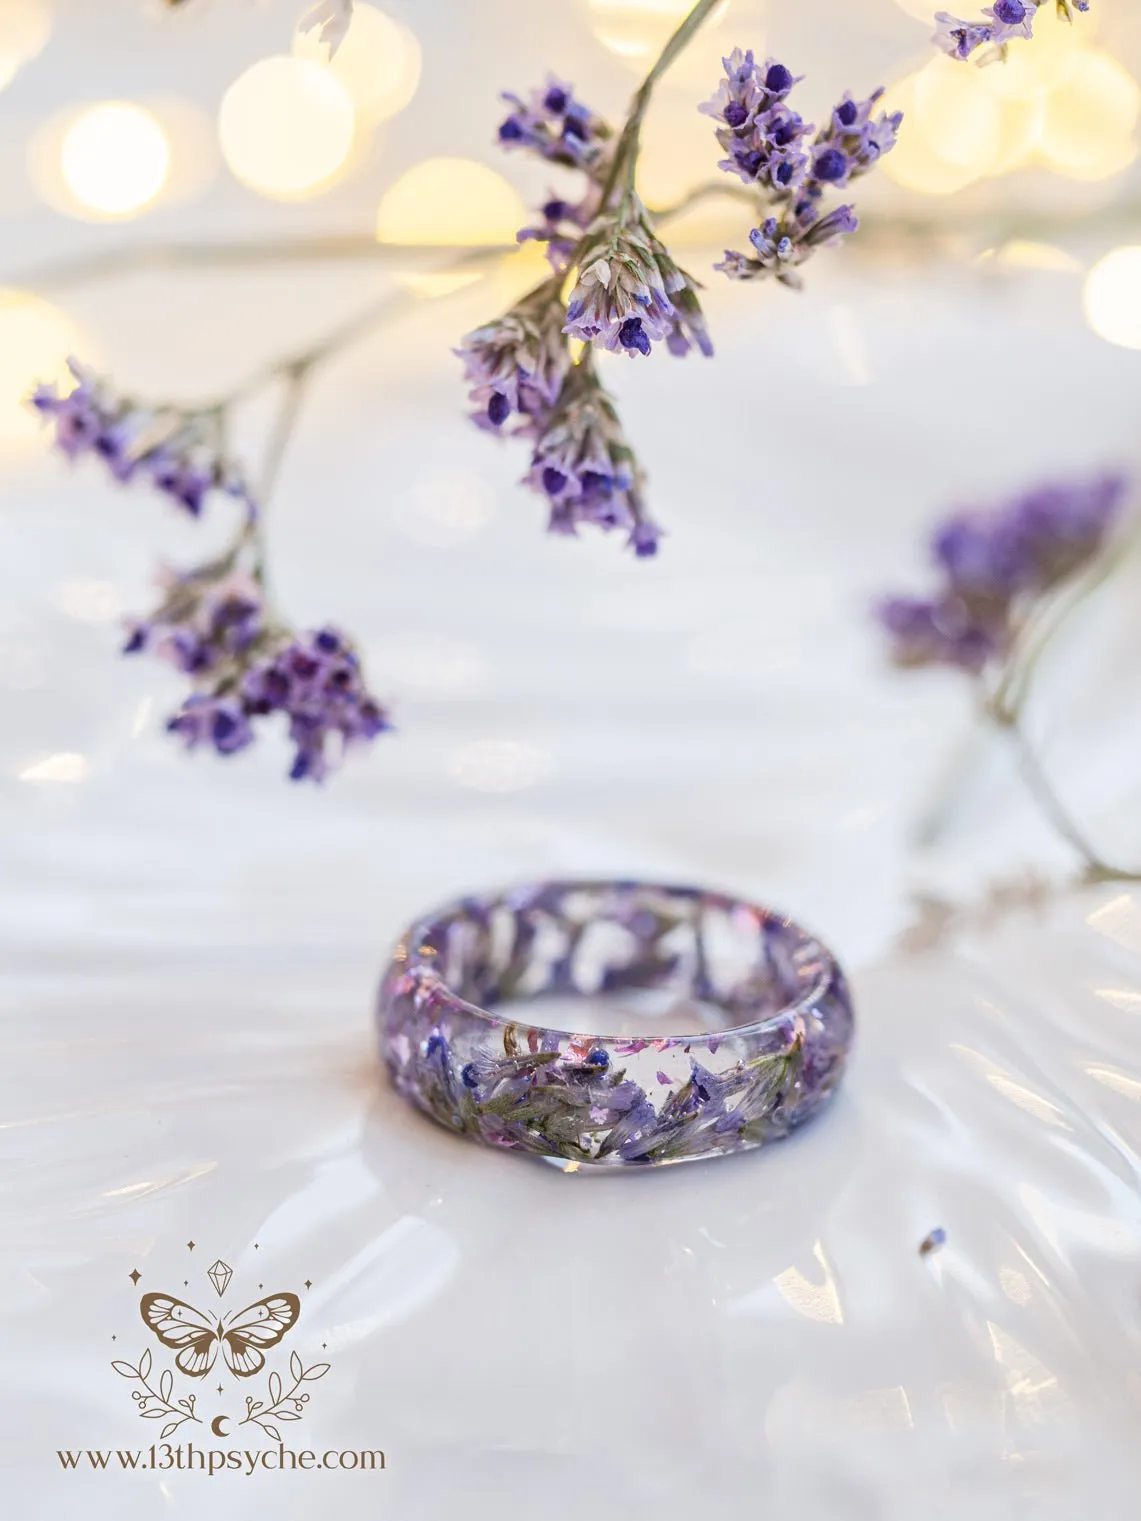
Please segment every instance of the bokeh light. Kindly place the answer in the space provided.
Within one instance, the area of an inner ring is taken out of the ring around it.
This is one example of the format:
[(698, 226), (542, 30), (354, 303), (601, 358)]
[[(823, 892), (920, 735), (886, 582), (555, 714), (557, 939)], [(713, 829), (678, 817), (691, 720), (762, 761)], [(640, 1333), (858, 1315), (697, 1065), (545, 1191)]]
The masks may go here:
[(639, 61), (651, 61), (660, 51), (664, 43), (692, 8), (692, 0), (587, 0), (595, 37), (608, 49), (622, 58)]
[(1002, 121), (999, 104), (983, 79), (983, 71), (939, 55), (930, 60), (915, 77), (913, 114), (910, 119), (911, 131), (921, 134), (944, 161), (976, 177), (986, 173), (997, 155)]
[(66, 359), (82, 347), (77, 330), (65, 314), (45, 300), (29, 292), (12, 289), (0, 289), (0, 443), (27, 443), (39, 437), (42, 426), (26, 404), (27, 398), (37, 381), (60, 381), (67, 375)]
[(377, 213), (376, 236), (382, 242), (406, 245), (483, 246), (512, 245), (528, 214), (517, 191), (503, 176), (480, 162), (464, 158), (438, 157), (419, 162), (398, 179), (383, 196)]
[(426, 473), (397, 495), (394, 505), (396, 522), (403, 533), (416, 542), (432, 548), (452, 548), (469, 542), (497, 515), (498, 502), (495, 490), (485, 478), (471, 471), (443, 466)]
[(1088, 324), (1099, 336), (1116, 345), (1141, 351), (1141, 245), (1116, 248), (1097, 263), (1088, 274), (1083, 291), (1083, 305)]
[(518, 741), (485, 739), (471, 742), (460, 747), (452, 756), (449, 769), (454, 779), (464, 786), (480, 791), (495, 793), (504, 793), (522, 790), (534, 785), (548, 774), (551, 760), (546, 752), (530, 744)]
[(886, 111), (901, 110), (911, 129), (901, 132), (895, 147), (882, 161), (883, 171), (891, 180), (905, 188), (932, 195), (950, 194), (963, 188), (984, 171), (950, 161), (935, 147), (916, 121), (916, 76), (912, 75), (889, 90), (884, 101)]
[(354, 142), (355, 110), (347, 89), (329, 68), (310, 59), (277, 55), (256, 62), (233, 82), (222, 99), (217, 129), (223, 157), (236, 179), (260, 195), (287, 200), (306, 198), (328, 188), (348, 158)]
[(1141, 103), (1141, 90), (1125, 69), (1106, 51), (1090, 48), (1076, 53), (1067, 77), (1049, 92), (1038, 148), (1045, 162), (1056, 171), (1082, 179), (1103, 179), (1126, 168), (1136, 154), (1134, 135)]
[(32, 783), (76, 783), (85, 779), (89, 772), (89, 762), (85, 756), (76, 752), (60, 752), (46, 757), (23, 768), (19, 774), (20, 780)]
[(50, 10), (45, 0), (0, 0), (0, 89), (5, 88), (13, 79), (21, 67), (37, 56), (50, 38), (52, 23)]
[[(357, 1), (347, 35), (328, 66), (345, 88), (361, 116), (371, 124), (389, 120), (406, 107), (414, 96), (421, 76), (421, 52), (415, 34), (376, 7)], [(293, 43), (294, 56), (321, 64), (325, 63), (328, 50), (320, 41), (317, 31), (303, 32), (297, 31)]]
[(146, 108), (128, 101), (106, 101), (84, 108), (65, 131), (60, 146), (60, 168), (64, 184), (80, 208), (101, 218), (125, 218), (135, 215), (155, 200), (167, 179), (171, 161), (170, 144), (159, 120)]

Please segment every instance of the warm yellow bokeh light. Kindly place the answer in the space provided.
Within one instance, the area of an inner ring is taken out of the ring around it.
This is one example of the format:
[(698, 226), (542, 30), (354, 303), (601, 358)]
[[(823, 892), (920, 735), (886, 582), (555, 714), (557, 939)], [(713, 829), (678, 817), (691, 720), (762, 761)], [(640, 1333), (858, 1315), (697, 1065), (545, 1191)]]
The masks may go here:
[(1102, 179), (1128, 166), (1136, 152), (1134, 133), (1141, 108), (1141, 90), (1130, 74), (1106, 51), (1091, 48), (1078, 51), (1067, 79), (1047, 96), (1045, 118), (1039, 138), (1039, 153), (1050, 167), (1077, 178)]
[[(380, 10), (358, 0), (347, 35), (328, 65), (346, 89), (358, 111), (369, 123), (379, 123), (394, 117), (410, 103), (418, 87), (421, 71), (421, 53), (415, 34)], [(293, 55), (319, 63), (326, 62), (328, 48), (320, 42), (318, 31), (298, 32), (293, 41)]]
[(60, 146), (60, 171), (68, 192), (83, 209), (109, 219), (135, 215), (155, 199), (168, 177), (171, 157), (167, 137), (157, 118), (142, 106), (127, 101), (107, 101), (85, 108), (68, 127)]
[[(593, 33), (602, 45), (621, 58), (638, 66), (652, 62), (668, 39), (692, 8), (692, 0), (585, 0)], [(716, 8), (707, 22), (704, 35), (723, 18), (728, 5), (727, 1)]]
[(1064, 250), (1053, 245), (1030, 240), (1013, 239), (979, 256), (980, 261), (988, 259), (1008, 268), (1027, 269), (1060, 273), (1080, 273), (1083, 267), (1075, 258)]
[(1035, 16), (1033, 39), (1015, 39), (1007, 45), (1006, 60), (980, 69), (989, 87), (1010, 99), (1033, 99), (1065, 82), (1072, 70), (1078, 53), (1094, 38), (1097, 19), (1092, 13), (1081, 17), (1073, 24), (1059, 18), (1053, 4), (1041, 4)]
[(28, 292), (12, 289), (0, 289), (0, 442), (7, 444), (34, 440), (41, 432), (41, 423), (27, 406), (27, 399), (37, 382), (63, 381), (68, 374), (66, 358), (81, 346), (79, 335), (67, 316), (48, 302)]
[(980, 171), (947, 161), (932, 145), (925, 133), (915, 126), (915, 88), (917, 76), (913, 75), (890, 89), (884, 99), (884, 109), (888, 111), (903, 111), (906, 125), (900, 134), (895, 147), (882, 161), (883, 172), (897, 184), (905, 188), (932, 195), (944, 195), (954, 193), (972, 182)]
[(408, 170), (384, 194), (377, 213), (376, 236), (382, 242), (407, 245), (490, 246), (514, 244), (518, 229), (524, 225), (528, 214), (517, 192), (502, 176), (482, 163), (470, 159), (441, 157), (425, 160)]
[(990, 176), (1003, 175), (1027, 164), (1032, 157), (1039, 141), (1046, 116), (1046, 97), (1041, 95), (1033, 99), (999, 98), (997, 102), (1000, 122), (994, 159), (986, 172)]
[(222, 154), (233, 175), (247, 187), (264, 196), (280, 199), (301, 199), (325, 189), (346, 161), (353, 145), (355, 122), (354, 106), (345, 86), (327, 66), (307, 59), (279, 55), (260, 60), (238, 77), (224, 95), (219, 112), (218, 131)]
[(1083, 303), (1085, 314), (1091, 328), (1100, 336), (1113, 344), (1132, 349), (1141, 349), (1141, 245), (1120, 247), (1108, 254), (1091, 269), (1084, 286)]
[(914, 110), (909, 122), (910, 130), (921, 135), (943, 161), (968, 171), (973, 178), (985, 174), (995, 161), (1002, 121), (999, 103), (983, 81), (982, 71), (940, 55), (930, 60), (916, 75), (914, 89)]
[(45, 0), (0, 0), (0, 90), (8, 85), (22, 66), (37, 56), (45, 46), (50, 36), (52, 23), (50, 10)]

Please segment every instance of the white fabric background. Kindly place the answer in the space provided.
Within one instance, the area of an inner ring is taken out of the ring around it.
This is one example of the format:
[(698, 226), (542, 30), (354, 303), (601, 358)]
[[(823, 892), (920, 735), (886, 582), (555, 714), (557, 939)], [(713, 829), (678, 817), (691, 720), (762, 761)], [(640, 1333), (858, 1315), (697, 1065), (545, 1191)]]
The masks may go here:
[[(917, 885), (970, 896), (1030, 863), (1061, 881), (1070, 865), (1022, 798), (1003, 755), (985, 748), (946, 845), (916, 858), (908, 833), (968, 719), (955, 681), (889, 674), (866, 608), (880, 588), (922, 584), (921, 536), (939, 511), (1053, 474), (1133, 461), (1139, 360), (1085, 330), (1073, 276), (1037, 273), (997, 281), (952, 265), (897, 270), (828, 258), (803, 297), (709, 286), (717, 361), (618, 366), (611, 371), (669, 537), (657, 562), (637, 563), (613, 541), (547, 539), (538, 503), (514, 485), (523, 462), (464, 423), (452, 343), (500, 299), (492, 281), (418, 309), (321, 375), (271, 510), (275, 590), (301, 624), (333, 616), (357, 633), (401, 730), (319, 790), (289, 786), (278, 737), (227, 763), (178, 754), (160, 729), (179, 682), (150, 663), (117, 660), (115, 611), (144, 608), (156, 553), (186, 563), (218, 533), (40, 454), (9, 458), (0, 517), (0, 995), (4, 1003), (4, 1477), (19, 1516), (307, 1517), (333, 1503), (344, 1517), (536, 1514), (549, 1521), (602, 1509), (679, 1518), (710, 1502), (820, 1518), (1129, 1518), (1136, 1486), (1140, 906), (1132, 890), (1083, 892), (925, 957), (895, 947)], [(710, 882), (778, 904), (825, 935), (853, 972), (861, 1042), (846, 1088), (826, 1119), (772, 1153), (634, 1178), (573, 1178), (459, 1143), (396, 1104), (373, 1056), (369, 1002), (389, 943), (412, 913), (460, 889), (533, 876), (612, 872)], [(312, 1446), (385, 1448), (385, 1475), (62, 1475), (55, 1448), (141, 1443), (126, 1389), (109, 1369), (115, 1327), (141, 1350), (132, 1267), (153, 1287), (219, 1257), (267, 1287), (314, 1281), (297, 1346), (329, 1345), (332, 1367), (305, 1422)], [(127, 385), (201, 395), (369, 300), (388, 275), (339, 271), (135, 279), (67, 298), (101, 358)], [(1126, 575), (1050, 669), (1035, 720), (1064, 794), (1113, 855), (1139, 857), (1136, 579)], [(484, 739), (522, 745), (534, 780), (512, 793), (463, 784), (465, 747)], [(20, 772), (59, 751), (87, 757), (84, 781), (33, 785)], [(461, 500), (482, 523), (452, 544), (431, 505)], [(192, 58), (208, 73), (226, 32), (215, 10)], [(523, 72), (543, 30), (532, 12), (519, 42)], [(926, 1262), (915, 1249), (936, 1224), (949, 1246)], [(39, 256), (43, 229), (32, 215), (15, 233)], [(234, 21), (244, 39), (271, 17)]]

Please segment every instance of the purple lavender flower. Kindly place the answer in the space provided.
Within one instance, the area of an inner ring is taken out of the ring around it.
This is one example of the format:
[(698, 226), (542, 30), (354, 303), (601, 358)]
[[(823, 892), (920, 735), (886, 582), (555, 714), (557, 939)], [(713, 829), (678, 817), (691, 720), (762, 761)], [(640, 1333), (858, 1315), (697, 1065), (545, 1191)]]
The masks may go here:
[(297, 747), (290, 778), (322, 780), (339, 754), (351, 745), (372, 739), (392, 728), (386, 713), (364, 687), (359, 661), (345, 637), (334, 629), (328, 628), (295, 637), (248, 668), (240, 687), (245, 711), (252, 716), (283, 712), (289, 718), (289, 735)]
[(799, 289), (802, 282), (796, 268), (818, 248), (836, 243), (857, 230), (859, 223), (852, 206), (843, 204), (822, 217), (818, 216), (814, 201), (805, 200), (779, 219), (771, 217), (750, 233), (752, 256), (726, 249), (724, 259), (714, 267), (733, 279), (743, 280), (771, 276), (790, 288)]
[(238, 469), (222, 455), (217, 413), (148, 407), (117, 394), (108, 383), (74, 359), (67, 361), (76, 384), (67, 393), (50, 384), (37, 385), (30, 398), (30, 406), (54, 426), (56, 447), (72, 462), (88, 454), (102, 460), (117, 483), (141, 479), (193, 516), (200, 516), (207, 494), (216, 490), (241, 498), (252, 512), (249, 495)]
[(893, 597), (879, 604), (878, 617), (891, 638), (895, 663), (906, 666), (949, 665), (977, 675), (1010, 652), (1029, 607), (1086, 567), (1102, 552), (1123, 504), (1128, 483), (1120, 476), (1107, 475), (1084, 482), (1048, 485), (1023, 495), (997, 510), (957, 514), (939, 527), (932, 539), (932, 556), (943, 580), (932, 599)]
[(982, 22), (969, 22), (961, 20), (947, 12), (940, 12), (935, 15), (936, 31), (932, 40), (940, 49), (951, 57), (961, 61), (968, 60), (979, 48), (994, 42), (994, 28)]
[(148, 619), (129, 621), (124, 653), (152, 652), (190, 678), (194, 688), (166, 726), (191, 749), (205, 746), (227, 756), (247, 747), (255, 738), (253, 720), (279, 712), (286, 713), (296, 751), (290, 777), (321, 780), (347, 746), (372, 739), (391, 728), (386, 713), (364, 687), (359, 660), (347, 638), (330, 627), (304, 635), (292, 633), (273, 618), (256, 577), (232, 564), (237, 555), (186, 574), (165, 572), (163, 602)]
[[(1016, 38), (1030, 39), (1037, 10), (1041, 0), (994, 0), (994, 4), (983, 9), (984, 21), (972, 22), (962, 20), (945, 11), (935, 16), (937, 30), (932, 40), (948, 55), (960, 61), (968, 60), (980, 47), (991, 45), (1002, 47)], [(1072, 22), (1074, 11), (1088, 11), (1088, 0), (1058, 0), (1058, 12)]]
[(641, 492), (641, 474), (634, 455), (623, 434), (613, 403), (598, 381), (591, 362), (585, 360), (571, 370), (557, 403), (533, 429), (534, 447), (527, 483), (548, 500), (550, 531), (574, 536), (582, 524), (626, 532), (628, 543), (640, 558), (656, 553), (661, 532), (645, 513)]
[(588, 231), (588, 240), (578, 254), (579, 277), (567, 303), (564, 332), (581, 341), (630, 355), (649, 355), (654, 343), (665, 341), (671, 352), (682, 356), (695, 346), (708, 357), (713, 351), (692, 279), (677, 266), (649, 226), (642, 204), (632, 194), (618, 213), (600, 215)]
[(752, 54), (737, 50), (723, 61), (726, 74), (714, 99), (699, 108), (721, 123), (716, 137), (728, 155), (719, 166), (757, 187), (773, 209), (751, 235), (752, 255), (729, 249), (716, 268), (735, 280), (771, 277), (796, 289), (801, 283), (795, 268), (819, 248), (839, 241), (859, 227), (853, 208), (845, 204), (822, 214), (820, 203), (828, 190), (842, 187), (872, 168), (895, 144), (903, 113), (873, 115), (883, 89), (858, 102), (848, 92), (831, 113), (827, 125), (809, 142), (813, 130), (785, 103), (788, 92), (799, 79), (772, 59), (758, 66)]
[(167, 595), (149, 620), (129, 619), (124, 653), (152, 652), (185, 674), (197, 677), (213, 671), (245, 653), (262, 637), (269, 623), (260, 587), (250, 575), (239, 570), (216, 574), (213, 566), (204, 571), (184, 574), (164, 570), (160, 579)]
[(253, 742), (254, 734), (242, 704), (232, 697), (206, 695), (195, 692), (187, 698), (179, 709), (167, 722), (167, 730), (181, 738), (189, 750), (205, 745), (224, 756), (236, 753)]
[(570, 267), (574, 253), (587, 227), (597, 214), (600, 200), (600, 187), (592, 181), (582, 201), (571, 202), (552, 194), (540, 208), (541, 221), (517, 232), (518, 242), (535, 241), (545, 243), (548, 260), (556, 273), (565, 274)]
[(785, 104), (787, 94), (799, 80), (783, 65), (771, 58), (758, 66), (751, 51), (736, 50), (723, 60), (726, 77), (720, 83), (716, 95), (698, 109), (721, 123), (715, 136), (727, 155), (718, 167), (737, 176), (745, 183), (778, 195), (796, 188), (803, 180), (809, 161), (803, 142), (813, 128)]
[(498, 319), (468, 334), (455, 352), (463, 361), (476, 424), (497, 432), (513, 413), (528, 416), (542, 415), (557, 398), (570, 362), (563, 327), (563, 314), (556, 287), (548, 282), (537, 288)]
[(902, 120), (902, 112), (873, 116), (873, 108), (885, 92), (880, 87), (864, 101), (856, 102), (848, 92), (833, 111), (828, 125), (818, 134), (812, 149), (812, 165), (806, 188), (809, 194), (820, 193), (825, 187), (841, 188), (873, 167), (883, 155), (894, 147)]
[(573, 87), (549, 74), (545, 86), (532, 92), (527, 100), (507, 91), (501, 97), (513, 108), (498, 130), (498, 141), (503, 148), (524, 148), (536, 153), (546, 160), (589, 171), (597, 167), (611, 133), (607, 123), (574, 97)]

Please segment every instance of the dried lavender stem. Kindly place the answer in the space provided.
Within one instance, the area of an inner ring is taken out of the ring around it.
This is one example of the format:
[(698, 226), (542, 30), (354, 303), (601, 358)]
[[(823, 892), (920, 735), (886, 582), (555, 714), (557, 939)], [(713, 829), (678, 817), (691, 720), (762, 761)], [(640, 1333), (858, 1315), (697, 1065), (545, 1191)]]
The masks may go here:
[(1141, 875), (1108, 864), (1090, 842), (1058, 796), (1025, 732), (1018, 716), (993, 714), (995, 721), (1010, 738), (1015, 748), (1022, 777), (1039, 809), (1059, 834), (1083, 860), (1088, 880), (1096, 881), (1121, 880), (1141, 880)]
[(602, 191), (601, 206), (608, 207), (616, 189), (628, 194), (633, 188), (638, 155), (641, 126), (657, 83), (689, 43), (720, 2), (720, 0), (699, 0), (669, 39), (634, 97), (630, 113), (617, 144)]

